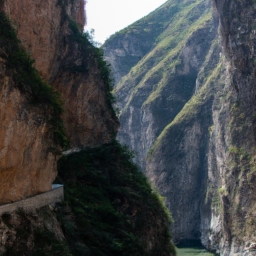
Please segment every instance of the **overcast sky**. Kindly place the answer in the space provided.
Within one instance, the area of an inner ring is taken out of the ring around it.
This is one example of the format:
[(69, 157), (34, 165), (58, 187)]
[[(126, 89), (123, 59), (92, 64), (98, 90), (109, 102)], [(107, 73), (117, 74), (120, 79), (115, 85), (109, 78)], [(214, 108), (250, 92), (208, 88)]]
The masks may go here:
[(87, 28), (89, 31), (92, 27), (95, 31), (95, 35), (94, 40), (98, 42), (103, 43), (109, 36), (131, 24), (142, 17), (146, 15), (168, 0), (89, 0), (86, 7), (87, 11)]

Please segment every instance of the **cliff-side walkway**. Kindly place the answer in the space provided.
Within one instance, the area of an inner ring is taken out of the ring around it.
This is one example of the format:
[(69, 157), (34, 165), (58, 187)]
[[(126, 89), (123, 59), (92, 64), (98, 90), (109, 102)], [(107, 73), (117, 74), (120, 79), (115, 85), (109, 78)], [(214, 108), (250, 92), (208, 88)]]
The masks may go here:
[(25, 211), (28, 210), (42, 207), (48, 205), (63, 201), (64, 199), (64, 189), (63, 185), (55, 184), (53, 185), (52, 186), (52, 190), (49, 191), (41, 194), (18, 201), (13, 203), (7, 204), (0, 206), (0, 215), (7, 212), (10, 213), (15, 211), (20, 208), (24, 209)]

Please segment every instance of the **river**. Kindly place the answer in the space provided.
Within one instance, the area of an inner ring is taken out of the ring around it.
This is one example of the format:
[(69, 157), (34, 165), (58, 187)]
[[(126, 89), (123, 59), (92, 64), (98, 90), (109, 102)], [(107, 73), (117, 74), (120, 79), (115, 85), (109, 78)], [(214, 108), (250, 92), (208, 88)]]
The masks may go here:
[(205, 249), (199, 248), (176, 248), (177, 252), (177, 256), (214, 256), (214, 254), (206, 251)]

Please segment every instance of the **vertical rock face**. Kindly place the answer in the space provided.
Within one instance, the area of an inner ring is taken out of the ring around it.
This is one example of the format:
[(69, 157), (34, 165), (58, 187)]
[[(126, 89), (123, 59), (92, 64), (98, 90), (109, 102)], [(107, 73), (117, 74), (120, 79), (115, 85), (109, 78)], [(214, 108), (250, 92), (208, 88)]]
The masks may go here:
[[(63, 174), (60, 179), (65, 182), (67, 197), (65, 204), (46, 207), (34, 210), (20, 209), (11, 214), (7, 212), (0, 216), (0, 255), (60, 255), (64, 256), (77, 255), (149, 255), (170, 256), (175, 255), (175, 248), (171, 241), (169, 226), (171, 219), (160, 198), (131, 160), (133, 154), (114, 140), (118, 125), (118, 121), (112, 107), (111, 82), (108, 66), (103, 59), (101, 50), (95, 47), (87, 34), (81, 33), (84, 20), (84, 1), (78, 0), (34, 1), (30, 0), (14, 1), (2, 0), (0, 4), (0, 129), (0, 204), (10, 203), (51, 189), (51, 185), (56, 176), (56, 163), (62, 150), (67, 148), (67, 136), (70, 141), (72, 151), (75, 147), (79, 152), (68, 156), (69, 164), (64, 161), (59, 167)], [(63, 126), (65, 126), (67, 133), (65, 135)]]
[[(66, 132), (72, 148), (82, 148), (86, 146), (95, 146), (110, 141), (115, 134), (118, 127), (118, 121), (111, 106), (110, 85), (104, 63), (99, 61), (100, 52), (80, 33), (84, 23), (84, 1), (80, 0), (70, 1), (12, 1), (6, 0), (0, 2), (0, 10), (10, 17), (11, 22), (16, 31), (21, 44), (34, 61), (34, 65), (42, 79), (59, 91), (64, 103), (64, 112), (62, 118)], [(1, 184), (0, 204), (18, 200), (51, 189), (51, 185), (56, 176), (56, 143), (53, 138), (53, 134), (58, 134), (58, 129), (50, 124), (51, 120), (56, 119), (49, 110), (40, 103), (32, 105), (25, 89), (26, 83), (19, 83), (16, 69), (10, 68), (10, 58), (5, 50), (4, 38), (1, 42), (1, 66), (1, 106), (0, 179)], [(33, 89), (28, 93), (33, 95)], [(22, 70), (22, 61), (20, 65)]]
[[(47, 81), (60, 92), (65, 103), (64, 108), (64, 124), (71, 142), (72, 147), (94, 146), (108, 141), (113, 137), (118, 126), (118, 122), (113, 112), (111, 112), (106, 96), (108, 90), (105, 82), (102, 78), (101, 71), (96, 55), (89, 49), (84, 49), (85, 47), (77, 35), (78, 30), (75, 26), (70, 19), (72, 19), (79, 24), (80, 30), (84, 22), (84, 4), (82, 0), (70, 1), (33, 1), (20, 1), (18, 5), (10, 1), (4, 1), (4, 10), (10, 17), (17, 29), (18, 36), (27, 51), (35, 61), (35, 66), (46, 81)], [(70, 24), (73, 24), (73, 31)]]
[[(121, 127), (118, 137), (122, 143), (129, 145), (137, 153), (135, 161), (142, 169), (145, 169), (145, 159), (147, 152), (166, 125), (170, 123), (183, 107), (186, 102), (190, 99), (196, 89), (196, 81), (197, 75), (204, 61), (216, 32), (210, 12), (210, 2), (200, 1), (193, 2), (189, 1), (182, 1), (178, 3), (175, 1), (169, 1), (151, 14), (110, 38), (103, 47), (106, 53), (106, 58), (113, 64), (116, 71), (121, 69), (118, 64), (121, 60), (120, 53), (125, 64), (129, 63), (131, 70), (117, 85), (115, 94), (117, 98), (117, 107), (121, 109), (120, 119)], [(134, 67), (136, 53), (143, 53), (142, 49), (146, 49), (141, 59)], [(145, 24), (153, 24), (149, 29), (145, 29)], [(133, 40), (132, 34), (138, 34), (137, 40)], [(122, 48), (120, 45), (120, 38), (124, 38)], [(112, 50), (115, 44), (117, 45), (117, 50)], [(132, 53), (132, 57), (127, 56), (127, 53)], [(126, 32), (126, 36), (122, 35)]]
[(255, 60), (254, 62), (255, 55), (254, 51), (255, 45), (255, 5), (254, 1), (214, 1), (214, 7), (218, 11), (220, 20), (220, 30), (221, 42), (226, 59), (226, 80), (225, 85), (222, 91), (222, 101), (213, 116), (214, 126), (211, 142), (209, 162), (210, 163), (209, 174), (209, 190), (215, 206), (212, 214), (211, 227), (207, 236), (210, 236), (208, 243), (214, 248), (217, 244), (223, 255), (233, 255), (249, 248), (255, 241), (255, 222), (254, 224), (255, 204)]

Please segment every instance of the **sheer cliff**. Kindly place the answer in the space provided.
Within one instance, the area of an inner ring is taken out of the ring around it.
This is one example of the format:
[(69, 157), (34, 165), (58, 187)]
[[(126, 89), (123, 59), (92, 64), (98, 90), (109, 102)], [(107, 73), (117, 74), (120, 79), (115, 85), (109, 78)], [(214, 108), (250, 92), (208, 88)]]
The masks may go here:
[[(216, 35), (216, 28), (213, 24), (213, 20), (210, 12), (210, 4), (204, 1), (169, 1), (151, 14), (125, 30), (118, 33), (108, 40), (103, 47), (107, 55), (106, 59), (114, 66), (114, 70), (118, 70), (118, 66), (116, 61), (117, 57), (109, 59), (109, 51), (118, 56), (120, 52), (125, 52), (128, 38), (131, 42), (129, 49), (137, 49), (136, 46), (144, 45), (143, 41), (151, 42), (150, 48), (150, 52), (144, 54), (134, 67), (134, 62), (130, 62), (130, 71), (117, 85), (115, 89), (115, 94), (117, 98), (117, 106), (121, 111), (120, 116), (121, 128), (118, 136), (121, 142), (128, 145), (137, 152), (136, 162), (143, 170), (145, 167), (145, 157), (147, 152), (162, 131), (174, 118), (184, 105), (192, 96), (196, 88), (196, 78), (208, 52), (212, 41)], [(109, 46), (113, 45), (117, 40), (119, 48), (113, 52)], [(132, 34), (144, 35), (137, 38), (141, 42), (132, 41)], [(119, 47), (120, 36), (124, 39), (123, 48)], [(158, 26), (162, 29), (156, 33), (154, 26)], [(129, 55), (126, 55), (121, 58), (130, 59)], [(148, 27), (144, 24), (152, 24), (152, 28)]]
[[(1, 100), (0, 107), (1, 124), (0, 129), (0, 205), (20, 200), (50, 190), (57, 175), (57, 164), (64, 150), (65, 155), (59, 162), (59, 181), (64, 183), (66, 199), (62, 204), (29, 211), (21, 210), (11, 214), (7, 212), (0, 217), (0, 255), (146, 255), (176, 255), (168, 227), (171, 219), (158, 194), (151, 187), (145, 178), (131, 161), (132, 155), (114, 139), (120, 124), (112, 107), (113, 99), (111, 92), (112, 86), (109, 67), (103, 59), (101, 50), (96, 47), (88, 34), (82, 31), (84, 23), (84, 0), (74, 0), (37, 1), (33, 0), (17, 1), (1, 0), (0, 5), (0, 79), (1, 85), (0, 96)], [(74, 150), (79, 153), (71, 154)]]
[(253, 252), (246, 252), (250, 246), (252, 249), (255, 242), (255, 188), (255, 90), (255, 55), (254, 51), (255, 43), (255, 1), (213, 1), (214, 7), (219, 12), (221, 43), (225, 57), (226, 75), (225, 85), (223, 89), (222, 102), (214, 115), (214, 127), (209, 161), (211, 161), (209, 172), (209, 189), (212, 193), (212, 199), (217, 198), (217, 212), (213, 212), (215, 216), (215, 225), (218, 218), (220, 229), (218, 233), (215, 229), (210, 230), (212, 239), (209, 243), (213, 246), (219, 244), (223, 255), (234, 255), (244, 250), (244, 255), (253, 255)]
[[(116, 34), (107, 41), (103, 47), (107, 59), (113, 65), (114, 75), (117, 82), (115, 91), (120, 111), (121, 129), (117, 138), (137, 152), (136, 161), (152, 182), (166, 199), (166, 204), (172, 213), (175, 222), (171, 227), (175, 241), (180, 242), (185, 240), (198, 239), (209, 249), (218, 251), (222, 255), (254, 255), (255, 235), (255, 106), (255, 2), (242, 0), (212, 1), (175, 1), (169, 0), (153, 13)], [(150, 36), (150, 26), (158, 22), (167, 26), (162, 26)], [(163, 15), (165, 9), (174, 11), (168, 16)], [(143, 37), (148, 32), (147, 40)], [(125, 70), (121, 69), (123, 61)], [(161, 18), (165, 19), (163, 24)]]
[[(217, 30), (218, 26), (216, 16), (212, 15), (210, 2), (200, 1), (168, 1), (164, 5), (148, 16), (126, 29), (127, 34), (123, 36), (123, 31), (109, 39), (103, 47), (107, 55), (106, 59), (110, 60), (108, 56), (120, 53), (119, 39), (122, 35), (124, 39), (124, 49), (127, 45), (127, 38), (136, 29), (140, 35), (140, 30), (145, 30), (145, 23), (152, 24), (157, 23), (159, 19), (163, 17), (162, 11), (173, 9), (172, 14), (164, 17), (166, 26), (162, 33), (152, 40), (149, 33), (148, 38), (151, 43), (151, 51), (145, 54), (139, 62), (131, 68), (130, 72), (120, 80), (116, 87), (115, 91), (120, 112), (121, 127), (117, 137), (137, 153), (136, 161), (152, 182), (166, 199), (166, 204), (171, 211), (175, 221), (171, 228), (175, 242), (181, 242), (185, 240), (200, 240), (201, 234), (201, 214), (204, 209), (204, 198), (207, 181), (207, 156), (209, 136), (209, 129), (212, 125), (212, 115), (211, 111), (214, 95), (217, 91), (215, 84), (215, 75), (221, 71), (220, 56), (220, 48), (218, 44)], [(107, 47), (114, 45), (117, 39), (118, 51), (113, 51)], [(144, 45), (142, 41), (135, 45)], [(110, 63), (116, 65), (115, 60)], [(119, 70), (115, 66), (113, 70)], [(130, 48), (134, 49), (134, 45)]]
[[(64, 106), (63, 121), (72, 147), (79, 147), (89, 145), (97, 145), (109, 141), (113, 136), (118, 127), (118, 122), (113, 112), (109, 106), (109, 100), (106, 96), (109, 83), (104, 66), (100, 61), (100, 54), (96, 48), (84, 38), (80, 34), (80, 30), (84, 23), (84, 18), (82, 14), (84, 13), (84, 1), (67, 1), (38, 1), (38, 4), (34, 1), (19, 2), (19, 5), (11, 1), (4, 1), (3, 7), (5, 12), (9, 15), (14, 24), (17, 29), (18, 37), (27, 51), (35, 61), (35, 66), (44, 79), (59, 91), (64, 101)], [(99, 72), (99, 76), (94, 75)], [(86, 111), (86, 115), (82, 114)]]
[(36, 256), (41, 255), (67, 256), (78, 255), (125, 255), (144, 256), (149, 255), (170, 256), (175, 255), (175, 250), (170, 240), (169, 224), (171, 220), (161, 198), (150, 186), (145, 177), (137, 168), (131, 160), (132, 155), (127, 149), (115, 141), (95, 148), (88, 148), (61, 158), (58, 165), (58, 181), (65, 183), (65, 202), (54, 206), (48, 206), (28, 212), (21, 210), (11, 214), (5, 213), (0, 218), (0, 253), (7, 256), (20, 255)]
[[(17, 4), (12, 1), (1, 1), (1, 8), (10, 18), (17, 31), (20, 42), (12, 35), (9, 27), (2, 20), (2, 78), (3, 82), (1, 115), (6, 122), (2, 122), (1, 173), (2, 189), (1, 202), (15, 201), (27, 196), (51, 189), (51, 184), (56, 175), (56, 162), (55, 157), (56, 151), (51, 138), (50, 127), (52, 127), (51, 131), (58, 140), (65, 140), (63, 132), (65, 128), (67, 132), (67, 137), (72, 147), (94, 146), (111, 140), (117, 130), (118, 122), (111, 107), (111, 96), (107, 97), (110, 86), (104, 66), (100, 61), (100, 52), (87, 40), (79, 35), (79, 28), (71, 18), (77, 19), (81, 28), (83, 22), (77, 12), (77, 5), (84, 1), (78, 1), (74, 4), (59, 1), (49, 2), (22, 1)], [(49, 103), (54, 106), (52, 111), (46, 108), (49, 93), (47, 82), (59, 91), (64, 103), (62, 112), (61, 99)], [(62, 113), (63, 126), (57, 116)], [(35, 79), (30, 78), (32, 70), (35, 74)], [(45, 84), (45, 90), (40, 88), (41, 84)], [(60, 109), (56, 109), (53, 104), (58, 105)], [(36, 104), (28, 105), (31, 100)], [(27, 101), (21, 94), (27, 95)], [(54, 124), (47, 124), (51, 119)], [(5, 195), (7, 189), (9, 196)], [(22, 46), (27, 51), (22, 50)], [(100, 74), (95, 76), (95, 72)], [(90, 66), (88, 61), (90, 57)]]

